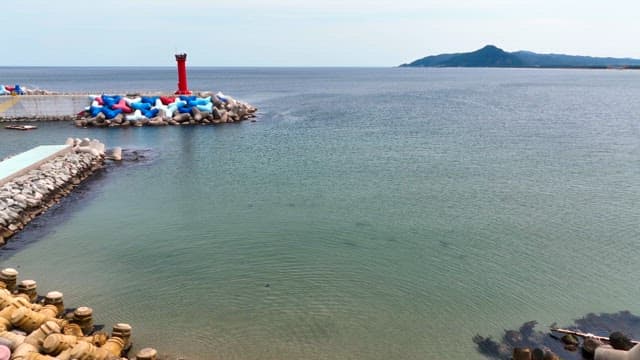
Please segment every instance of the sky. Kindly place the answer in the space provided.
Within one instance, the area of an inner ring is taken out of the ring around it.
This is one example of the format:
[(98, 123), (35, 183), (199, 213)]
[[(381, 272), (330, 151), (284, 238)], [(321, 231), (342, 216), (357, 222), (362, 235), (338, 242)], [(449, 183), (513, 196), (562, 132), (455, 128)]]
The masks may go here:
[(341, 0), (308, 1), (300, 0), (107, 0), (97, 1), (75, 0), (5, 0), (0, 10), (0, 23), (4, 29), (0, 66), (169, 66), (175, 65), (174, 52), (187, 52), (190, 66), (396, 66), (425, 56), (443, 53), (474, 51), (490, 43), (508, 51), (527, 50), (543, 53), (640, 58), (640, 0), (536, 0)]

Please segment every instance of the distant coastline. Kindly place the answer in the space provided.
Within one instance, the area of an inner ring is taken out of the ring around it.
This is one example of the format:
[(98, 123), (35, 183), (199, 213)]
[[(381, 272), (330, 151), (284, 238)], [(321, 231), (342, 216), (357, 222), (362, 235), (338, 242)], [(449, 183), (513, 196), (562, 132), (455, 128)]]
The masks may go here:
[(528, 51), (507, 52), (493, 45), (488, 45), (480, 49), (472, 52), (434, 55), (425, 57), (412, 62), (400, 65), (400, 67), (491, 67), (514, 68), (581, 69), (627, 69), (640, 70), (640, 59), (584, 56), (557, 54), (540, 54)]

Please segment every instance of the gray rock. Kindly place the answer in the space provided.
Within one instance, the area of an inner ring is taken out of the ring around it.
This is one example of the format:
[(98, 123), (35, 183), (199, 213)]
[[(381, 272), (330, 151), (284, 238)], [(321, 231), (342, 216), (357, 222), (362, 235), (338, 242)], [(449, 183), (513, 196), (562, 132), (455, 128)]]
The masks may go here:
[(595, 349), (603, 344), (602, 343), (602, 342), (593, 338), (585, 338), (584, 342), (583, 340), (582, 348), (585, 353), (592, 355), (595, 353)]
[(122, 159), (122, 148), (118, 147), (115, 147), (112, 151), (112, 158), (117, 161), (121, 161)]
[(612, 332), (609, 336), (609, 342), (611, 346), (615, 349), (628, 351), (629, 350), (633, 347), (633, 345), (628, 337), (623, 334), (623, 333), (616, 331), (617, 332)]
[(578, 345), (579, 343), (578, 338), (571, 334), (564, 334), (566, 335), (562, 336), (561, 341), (566, 345)]
[(539, 348), (535, 348), (532, 352), (531, 357), (532, 360), (544, 360), (544, 352), (543, 350)]

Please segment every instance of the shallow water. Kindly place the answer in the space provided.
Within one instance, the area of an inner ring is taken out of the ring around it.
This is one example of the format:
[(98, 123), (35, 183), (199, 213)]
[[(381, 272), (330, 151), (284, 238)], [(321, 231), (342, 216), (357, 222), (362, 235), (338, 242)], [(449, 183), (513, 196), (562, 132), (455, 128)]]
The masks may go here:
[[(77, 129), (66, 123), (41, 123), (35, 132), (11, 132), (0, 128), (0, 157), (39, 145), (61, 143), (69, 136), (98, 138), (109, 146), (151, 150), (146, 161), (110, 168), (85, 186), (83, 192), (61, 211), (53, 211), (0, 252), (0, 265), (17, 267), (21, 278), (36, 278), (41, 293), (59, 288), (70, 306), (93, 306), (97, 322), (108, 326), (125, 320), (133, 325), (136, 348), (152, 346), (167, 354), (195, 359), (481, 359), (471, 339), (476, 333), (497, 335), (528, 320), (563, 324), (590, 312), (640, 311), (637, 301), (640, 291), (634, 284), (640, 232), (640, 131), (640, 71), (485, 69), (217, 69), (190, 69), (190, 88), (220, 90), (260, 107), (258, 122), (192, 128)], [(61, 91), (99, 91), (174, 90), (174, 69), (96, 68), (92, 69), (0, 68), (0, 81)]]

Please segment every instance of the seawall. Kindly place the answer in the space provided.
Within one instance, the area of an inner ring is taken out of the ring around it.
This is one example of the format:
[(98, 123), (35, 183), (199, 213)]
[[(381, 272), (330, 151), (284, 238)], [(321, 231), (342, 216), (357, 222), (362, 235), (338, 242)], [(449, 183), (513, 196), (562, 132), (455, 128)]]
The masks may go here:
[[(11, 167), (3, 176), (3, 183), (0, 187), (0, 246), (4, 245), (7, 240), (22, 229), (34, 218), (44, 212), (68, 194), (81, 182), (103, 166), (105, 158), (104, 145), (97, 141), (68, 139), (66, 147), (62, 145), (60, 150), (55, 157), (42, 155), (41, 159), (35, 159), (31, 162), (29, 155), (22, 159), (23, 168), (15, 170)], [(12, 161), (11, 157), (0, 164)]]
[(88, 104), (87, 95), (25, 95), (23, 96), (0, 96), (0, 122), (6, 121), (37, 120), (64, 121), (75, 119), (77, 114), (85, 109)]

